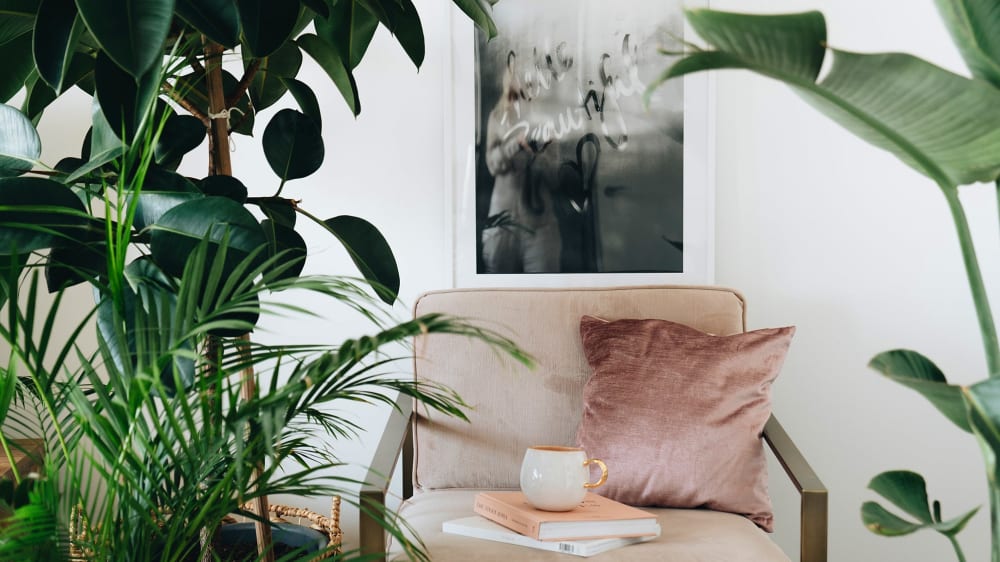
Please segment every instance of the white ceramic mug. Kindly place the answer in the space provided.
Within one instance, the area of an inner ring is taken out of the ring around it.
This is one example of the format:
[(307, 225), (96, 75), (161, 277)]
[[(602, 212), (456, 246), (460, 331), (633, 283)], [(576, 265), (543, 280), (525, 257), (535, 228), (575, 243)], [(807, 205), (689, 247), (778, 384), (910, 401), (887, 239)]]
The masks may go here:
[[(588, 459), (583, 449), (570, 447), (554, 446), (535, 446), (527, 448), (522, 464), (520, 476), (520, 485), (527, 501), (535, 508), (548, 511), (569, 511), (578, 506), (585, 496), (588, 489), (599, 487), (607, 481), (608, 471), (604, 462), (598, 459)], [(598, 482), (590, 482), (590, 464), (598, 465), (602, 473)]]

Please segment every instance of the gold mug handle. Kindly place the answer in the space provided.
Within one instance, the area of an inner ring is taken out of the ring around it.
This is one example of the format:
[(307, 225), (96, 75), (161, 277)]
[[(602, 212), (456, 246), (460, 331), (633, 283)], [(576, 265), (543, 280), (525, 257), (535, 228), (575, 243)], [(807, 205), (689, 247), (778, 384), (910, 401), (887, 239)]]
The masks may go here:
[(596, 488), (606, 483), (608, 476), (608, 469), (606, 465), (602, 460), (596, 459), (589, 459), (583, 462), (584, 467), (595, 463), (601, 470), (601, 478), (595, 483), (588, 482), (583, 485), (585, 489), (591, 489)]

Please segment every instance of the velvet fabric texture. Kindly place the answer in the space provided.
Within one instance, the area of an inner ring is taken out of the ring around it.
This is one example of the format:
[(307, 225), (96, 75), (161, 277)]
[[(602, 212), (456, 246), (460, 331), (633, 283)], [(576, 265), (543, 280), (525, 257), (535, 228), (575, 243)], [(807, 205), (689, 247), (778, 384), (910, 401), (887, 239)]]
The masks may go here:
[(582, 417), (576, 439), (590, 457), (603, 459), (609, 469), (608, 483), (595, 492), (630, 505), (684, 508), (705, 508), (744, 515), (769, 533), (773, 530), (773, 514), (767, 487), (767, 468), (760, 434), (771, 412), (770, 388), (782, 367), (795, 327), (765, 329), (719, 337), (671, 321), (629, 319), (610, 321), (584, 315), (580, 324), (583, 348), (593, 374), (584, 387)]

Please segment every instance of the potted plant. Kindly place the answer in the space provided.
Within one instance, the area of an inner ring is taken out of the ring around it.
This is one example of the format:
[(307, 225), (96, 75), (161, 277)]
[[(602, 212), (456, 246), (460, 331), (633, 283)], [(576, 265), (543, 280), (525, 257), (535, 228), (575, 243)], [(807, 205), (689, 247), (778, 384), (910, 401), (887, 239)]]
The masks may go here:
[[(1000, 561), (1000, 415), (1000, 345), (982, 274), (959, 193), (961, 186), (979, 182), (1000, 183), (1000, 119), (995, 109), (1000, 106), (1000, 53), (988, 41), (999, 33), (995, 2), (971, 0), (937, 0), (938, 8), (973, 77), (967, 79), (914, 56), (901, 53), (858, 54), (828, 47), (825, 20), (819, 12), (779, 15), (748, 15), (705, 10), (687, 11), (687, 19), (708, 45), (706, 49), (693, 44), (677, 59), (647, 91), (647, 99), (662, 81), (705, 70), (731, 68), (744, 69), (787, 83), (809, 103), (864, 140), (891, 153), (935, 183), (941, 191), (954, 221), (986, 355), (987, 377), (978, 383), (962, 386), (950, 384), (942, 371), (927, 356), (913, 350), (897, 349), (878, 354), (868, 365), (891, 380), (920, 393), (956, 427), (974, 437), (983, 452), (989, 490), (993, 562)], [(956, 537), (979, 508), (944, 520), (939, 502), (929, 503), (924, 478), (913, 471), (898, 470), (881, 473), (871, 480), (870, 488), (900, 509), (906, 516), (896, 515), (875, 502), (865, 502), (860, 512), (865, 526), (873, 532), (888, 536), (906, 535), (921, 529), (932, 529), (947, 537), (960, 561), (965, 559)], [(821, 68), (828, 54), (834, 61), (822, 77)]]
[[(316, 218), (285, 191), (287, 182), (309, 176), (323, 164), (322, 113), (310, 86), (296, 77), (303, 53), (317, 60), (355, 114), (361, 111), (354, 72), (378, 26), (387, 27), (417, 66), (424, 59), (421, 22), (410, 0), (194, 1), (115, 2), (30, 0), (6, 3), (0, 11), (0, 51), (12, 65), (0, 80), (0, 99), (5, 102), (24, 87), (23, 107), (0, 106), (0, 296), (9, 302), (0, 333), (12, 349), (0, 382), (0, 421), (42, 431), (48, 442), (45, 472), (3, 522), (0, 557), (60, 557), (68, 544), (94, 560), (183, 560), (209, 557), (222, 518), (236, 511), (258, 520), (260, 556), (274, 555), (267, 534), (265, 497), (273, 493), (350, 495), (341, 482), (320, 476), (336, 460), (306, 438), (317, 428), (348, 436), (355, 427), (320, 407), (334, 400), (388, 401), (385, 391), (405, 392), (433, 408), (460, 416), (461, 400), (448, 391), (378, 376), (389, 359), (378, 354), (384, 345), (430, 331), (479, 336), (517, 355), (510, 342), (452, 319), (433, 316), (395, 324), (378, 307), (395, 300), (400, 280), (391, 249), (375, 226), (355, 216)], [(344, 303), (374, 321), (374, 334), (334, 345), (264, 346), (248, 338), (263, 313), (276, 309), (268, 294), (303, 289)], [(93, 123), (79, 153), (49, 168), (38, 161), (41, 143), (33, 125), (50, 102), (74, 87), (92, 96)], [(308, 244), (295, 229), (299, 218), (319, 223), (346, 248), (374, 297), (350, 280), (301, 275)], [(274, 182), (241, 182), (229, 164), (229, 134), (250, 134), (267, 109), (288, 92), (299, 106), (272, 114), (260, 137), (267, 160), (276, 175)], [(59, 342), (52, 337), (65, 288), (81, 282), (94, 286), (95, 304), (74, 329), (74, 336), (96, 324), (98, 351), (80, 349), (75, 337)], [(210, 169), (203, 178), (190, 178), (175, 172), (183, 158), (208, 135)], [(453, 0), (480, 27), (495, 33), (488, 11), (474, 0)], [(415, 557), (421, 554), (390, 516), (379, 517)], [(38, 304), (42, 274), (56, 301), (47, 312)], [(9, 458), (14, 444), (0, 432), (0, 446)], [(222, 63), (226, 52), (239, 53), (236, 65)]]

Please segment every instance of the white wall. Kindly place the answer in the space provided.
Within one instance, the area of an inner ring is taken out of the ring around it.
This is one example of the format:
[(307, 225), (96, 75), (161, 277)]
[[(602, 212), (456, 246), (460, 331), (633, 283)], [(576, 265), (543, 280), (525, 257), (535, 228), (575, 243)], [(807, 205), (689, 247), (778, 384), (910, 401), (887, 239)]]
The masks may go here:
[[(775, 410), (831, 491), (831, 560), (952, 560), (946, 540), (926, 534), (890, 540), (869, 534), (860, 524), (859, 505), (874, 495), (864, 490), (869, 478), (884, 470), (907, 467), (927, 476), (932, 497), (942, 499), (946, 518), (985, 502), (985, 480), (977, 447), (916, 395), (880, 378), (864, 366), (876, 352), (898, 347), (917, 348), (935, 360), (955, 382), (968, 383), (983, 377), (985, 370), (976, 322), (953, 229), (942, 197), (928, 180), (829, 123), (784, 87), (745, 73), (730, 72), (717, 75), (716, 282), (741, 289), (749, 299), (751, 327), (797, 324), (796, 340), (775, 391)], [(410, 304), (419, 292), (450, 285), (452, 264), (448, 244), (448, 208), (443, 99), (450, 86), (446, 67), (451, 3), (443, 0), (417, 0), (427, 39), (427, 60), (418, 75), (396, 43), (381, 31), (357, 74), (363, 111), (355, 120), (317, 68), (306, 61), (305, 81), (322, 85), (317, 91), (324, 108), (325, 165), (317, 175), (291, 183), (284, 193), (303, 198), (303, 206), (324, 218), (347, 212), (373, 221), (387, 237), (399, 260), (403, 300)], [(830, 44), (857, 51), (900, 50), (912, 52), (960, 72), (964, 67), (939, 22), (931, 0), (906, 3), (905, 22), (898, 3), (887, 0), (715, 0), (713, 8), (772, 12), (820, 9), (828, 16)], [(331, 342), (368, 331), (368, 326), (339, 309), (306, 301), (324, 321), (270, 320), (260, 337), (269, 341), (327, 340)], [(965, 196), (995, 302), (1000, 302), (996, 204), (990, 189), (976, 188)], [(257, 196), (273, 192), (272, 176), (256, 142), (237, 136), (234, 169)], [(305, 234), (312, 250), (307, 271), (315, 273), (355, 273), (336, 241), (316, 228)], [(86, 123), (86, 107), (61, 102), (41, 123), (49, 162), (67, 151), (52, 149), (69, 123)], [(383, 408), (358, 408), (357, 421), (373, 430), (356, 443), (337, 444), (345, 462), (366, 463), (386, 414)], [(969, 560), (987, 560), (988, 513), (980, 513), (962, 536)], [(778, 542), (794, 554), (796, 524), (779, 522)], [(774, 479), (776, 502), (782, 509), (795, 508), (791, 491)], [(343, 525), (350, 540), (354, 535), (353, 512), (345, 508)], [(200, 175), (204, 163), (192, 163), (188, 173)]]

